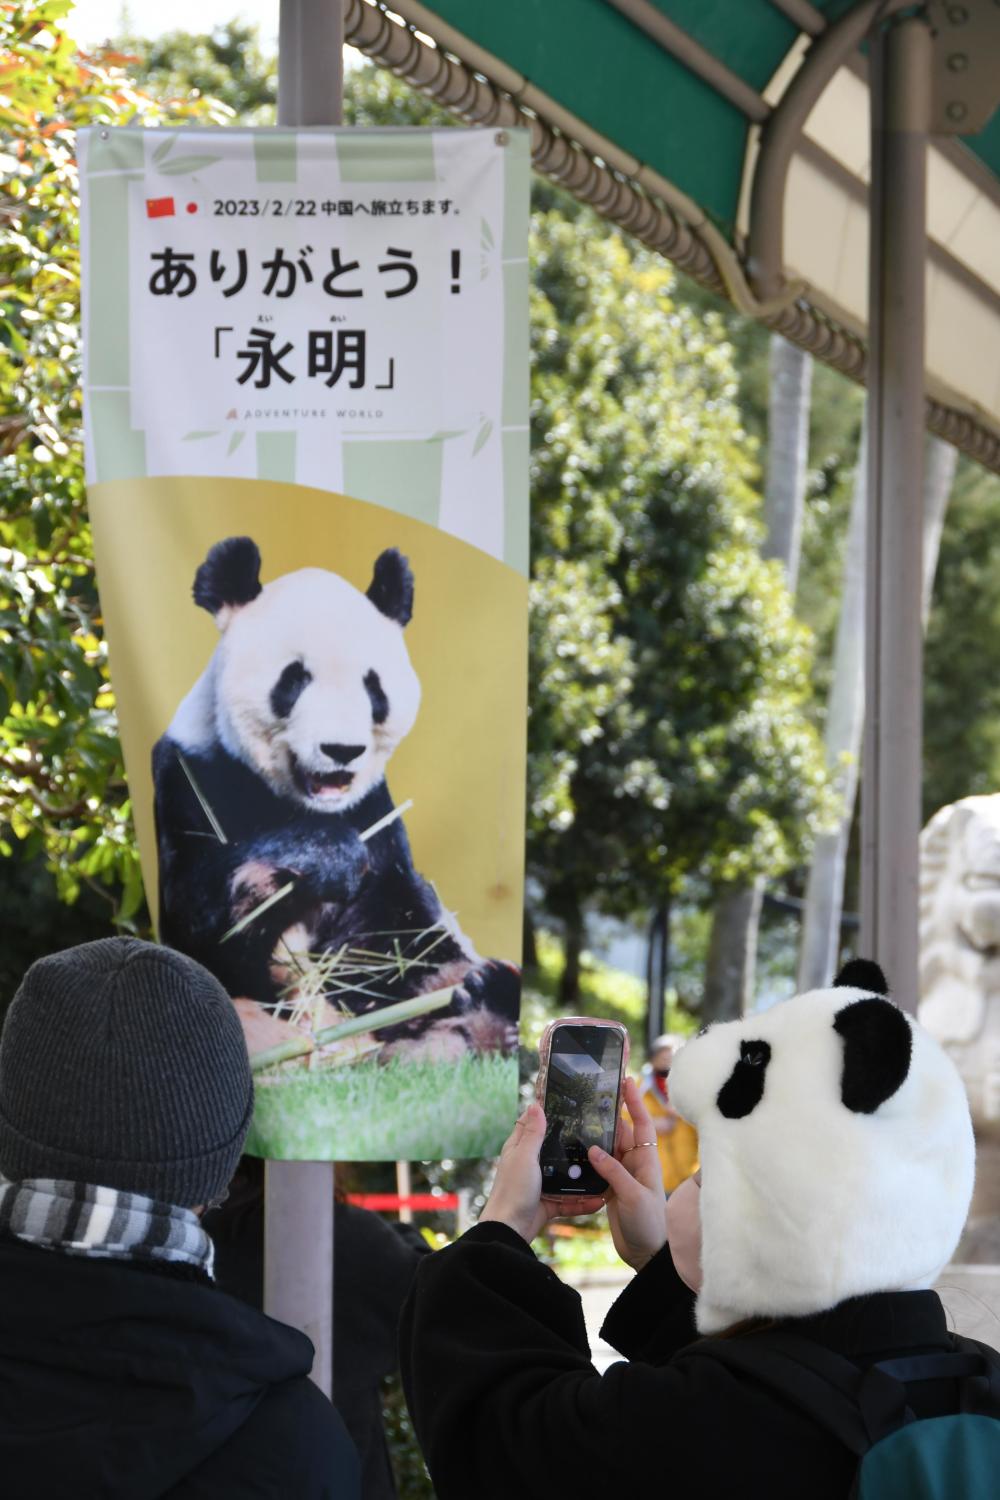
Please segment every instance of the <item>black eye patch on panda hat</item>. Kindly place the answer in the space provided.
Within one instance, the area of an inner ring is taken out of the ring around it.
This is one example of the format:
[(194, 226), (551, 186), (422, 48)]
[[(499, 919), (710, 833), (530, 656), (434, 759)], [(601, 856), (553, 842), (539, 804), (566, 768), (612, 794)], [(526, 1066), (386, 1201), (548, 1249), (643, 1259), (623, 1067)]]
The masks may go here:
[(761, 1040), (743, 1040), (740, 1045), (740, 1057), (731, 1074), (717, 1096), (717, 1107), (724, 1117), (732, 1119), (743, 1118), (751, 1113), (763, 1097), (766, 1070), (771, 1057), (771, 1048), (768, 1042)]
[(837, 1013), (834, 1019), (834, 1028), (844, 1041), (844, 1063), (841, 1084), (842, 1102), (852, 1112), (872, 1113), (898, 1090), (908, 1075), (912, 1050), (912, 1033), (907, 1019), (894, 1003), (885, 999), (871, 998), (853, 1002)]

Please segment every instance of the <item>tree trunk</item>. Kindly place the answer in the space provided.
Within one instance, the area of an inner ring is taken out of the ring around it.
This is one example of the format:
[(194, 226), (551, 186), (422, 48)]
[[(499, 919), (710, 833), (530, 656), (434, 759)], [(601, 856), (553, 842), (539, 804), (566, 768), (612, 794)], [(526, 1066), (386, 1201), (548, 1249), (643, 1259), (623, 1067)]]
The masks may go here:
[(801, 549), (802, 520), (808, 461), (809, 421), (812, 369), (811, 357), (778, 335), (771, 335), (769, 368), (768, 455), (764, 502), (764, 520), (767, 532), (760, 551), (765, 558), (776, 558), (784, 564), (789, 592), (794, 596), (796, 592)]
[[(844, 580), (825, 737), (828, 766), (834, 774), (842, 801), (842, 815), (835, 829), (817, 839), (807, 887), (798, 977), (800, 991), (829, 985), (837, 969), (840, 952), (845, 865), (857, 791), (864, 706), (865, 538), (866, 534), (866, 427), (862, 435), (845, 553)], [(923, 509), (923, 616), (926, 627), (946, 507), (957, 462), (957, 450), (931, 436), (927, 440)]]
[(835, 828), (817, 838), (807, 884), (798, 976), (799, 990), (816, 989), (830, 982), (838, 965), (845, 862), (858, 781), (861, 738), (864, 714), (865, 592), (867, 485), (867, 416), (862, 429), (844, 557), (842, 597), (836, 637), (833, 674), (827, 708), (825, 739), (827, 764), (842, 802), (841, 817)]
[[(763, 516), (767, 534), (761, 546), (762, 557), (779, 560), (784, 565), (787, 587), (794, 598), (797, 586), (801, 548), (802, 518), (807, 474), (812, 358), (775, 333), (770, 340), (769, 371), (768, 453)], [(717, 994), (717, 1001), (726, 1015), (738, 1015), (752, 1004), (763, 882), (758, 879), (751, 888), (723, 887), (714, 911), (709, 950), (715, 957), (715, 985), (729, 984), (729, 992)]]
[(752, 1008), (754, 989), (757, 933), (762, 895), (762, 883), (757, 882), (748, 886), (726, 886), (715, 903), (707, 963), (701, 1016), (704, 1023), (737, 1018)]
[(936, 570), (945, 515), (957, 467), (958, 453), (956, 448), (933, 436), (929, 436), (925, 448), (924, 506), (923, 515), (923, 581), (922, 618), (925, 631), (929, 616)]
[(564, 918), (564, 966), (559, 985), (559, 1003), (561, 1009), (575, 1012), (579, 1007), (581, 959), (585, 935), (585, 925), (582, 911), (577, 906)]
[(647, 1051), (651, 1052), (653, 1041), (665, 1032), (666, 991), (669, 974), (670, 903), (668, 898), (654, 911), (650, 924), (647, 953), (647, 1013), (646, 1036)]
[(527, 972), (537, 970), (538, 966), (537, 937), (534, 919), (530, 911), (525, 907), (523, 914), (523, 946), (522, 969)]

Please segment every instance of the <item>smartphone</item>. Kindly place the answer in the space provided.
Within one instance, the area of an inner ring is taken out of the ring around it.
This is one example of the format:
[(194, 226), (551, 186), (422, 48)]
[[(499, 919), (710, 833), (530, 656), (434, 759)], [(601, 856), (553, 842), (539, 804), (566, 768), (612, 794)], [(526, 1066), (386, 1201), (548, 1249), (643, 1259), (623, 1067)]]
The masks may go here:
[(543, 1197), (602, 1195), (608, 1185), (590, 1166), (587, 1155), (589, 1147), (596, 1144), (609, 1152), (613, 1150), (629, 1050), (628, 1032), (620, 1023), (581, 1017), (559, 1018), (547, 1027), (540, 1042), (540, 1068), (535, 1091), (546, 1115), (546, 1133), (540, 1155)]

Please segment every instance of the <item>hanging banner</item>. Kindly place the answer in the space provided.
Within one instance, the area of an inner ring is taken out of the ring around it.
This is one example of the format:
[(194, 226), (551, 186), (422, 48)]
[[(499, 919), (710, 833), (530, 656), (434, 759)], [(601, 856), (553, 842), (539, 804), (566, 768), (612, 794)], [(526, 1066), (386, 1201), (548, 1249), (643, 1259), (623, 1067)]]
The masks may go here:
[(528, 547), (527, 132), (481, 130), (145, 130), (126, 128), (80, 132), (87, 482), (100, 593), (146, 888), (161, 940), (196, 957), (222, 979), (240, 1012), (254, 1067), (258, 1101), (249, 1149), (262, 1156), (310, 1159), (422, 1159), (484, 1155), (499, 1149), (515, 1109), (523, 866)]

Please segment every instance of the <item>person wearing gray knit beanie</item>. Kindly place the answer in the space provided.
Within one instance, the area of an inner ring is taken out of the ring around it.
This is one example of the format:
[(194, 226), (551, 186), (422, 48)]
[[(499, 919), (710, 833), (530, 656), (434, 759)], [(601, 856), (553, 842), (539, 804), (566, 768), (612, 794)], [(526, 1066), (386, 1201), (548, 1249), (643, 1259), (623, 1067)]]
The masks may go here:
[(5, 1493), (45, 1496), (47, 1500), (98, 1494), (116, 1500), (167, 1495), (177, 1500), (253, 1495), (281, 1500), (359, 1500), (358, 1456), (337, 1412), (308, 1378), (315, 1354), (310, 1340), (220, 1291), (213, 1282), (214, 1248), (200, 1221), (202, 1210), (225, 1196), (251, 1123), (254, 1098), (250, 1064), (237, 1012), (220, 981), (194, 960), (164, 946), (118, 936), (70, 948), (39, 960), (29, 969), (8, 1010), (0, 1037), (0, 1379), (0, 1465)]
[(53, 1178), (105, 1185), (184, 1207), (202, 1206), (225, 1191), (237, 1165), (252, 1116), (253, 1088), (247, 1051), (237, 1013), (222, 985), (197, 962), (171, 949), (130, 938), (108, 938), (50, 955), (32, 964), (8, 1011), (0, 1043), (0, 1172), (9, 1179)]

